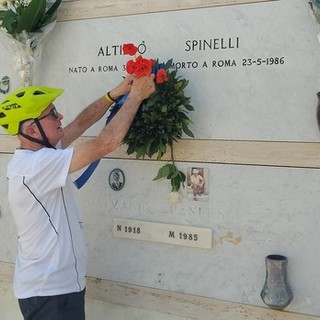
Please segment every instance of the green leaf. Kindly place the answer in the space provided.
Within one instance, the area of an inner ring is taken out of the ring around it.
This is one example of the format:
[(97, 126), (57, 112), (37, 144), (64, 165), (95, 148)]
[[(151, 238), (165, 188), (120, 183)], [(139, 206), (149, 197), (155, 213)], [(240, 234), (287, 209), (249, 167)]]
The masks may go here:
[(159, 149), (157, 156), (157, 160), (160, 161), (163, 155), (163, 151), (162, 153)]
[(185, 104), (184, 107), (189, 111), (194, 111), (194, 107), (193, 106), (189, 104)]
[(167, 112), (168, 108), (168, 106), (167, 105), (163, 105), (161, 108), (161, 111), (165, 113)]
[(12, 10), (8, 10), (4, 12), (4, 13), (1, 25), (1, 27), (5, 28), (9, 34), (14, 35), (14, 30), (16, 26), (18, 18), (18, 15), (14, 12)]
[(3, 20), (4, 16), (5, 18), (6, 13), (8, 10), (0, 10), (0, 19)]
[(171, 179), (171, 186), (172, 186), (174, 190), (179, 190), (179, 189), (181, 185), (181, 179), (180, 181), (179, 177), (175, 177), (177, 178)]
[(153, 180), (157, 180), (162, 178), (166, 178), (169, 175), (170, 171), (170, 166), (167, 164), (160, 168), (157, 175)]
[(136, 158), (138, 159), (144, 156), (145, 154), (145, 148), (146, 147), (142, 146), (136, 151)]
[(182, 185), (184, 188), (184, 183), (186, 179), (186, 177), (183, 172), (177, 170), (177, 168), (176, 167), (176, 172), (177, 174), (172, 175), (171, 180), (172, 191), (178, 191)]
[(159, 150), (164, 153), (166, 152), (166, 145), (161, 143), (159, 147)]
[(186, 177), (184, 173), (181, 171), (179, 171), (179, 174), (182, 182), (185, 182), (186, 181)]
[(46, 5), (46, 0), (32, 0), (29, 4), (25, 9), (21, 15), (16, 31), (17, 34), (21, 33), (24, 29), (27, 32), (32, 32), (37, 31), (37, 28), (39, 23), (43, 18), (45, 13)]
[(187, 128), (189, 127), (186, 126), (181, 127), (183, 128), (184, 133), (190, 137), (194, 138), (194, 135), (192, 131)]
[(55, 20), (56, 16), (56, 12), (62, 1), (63, 0), (56, 0), (48, 10), (45, 14), (43, 18), (40, 22), (40, 25), (43, 26), (44, 26)]
[(172, 65), (173, 59), (169, 59), (165, 64), (165, 69), (168, 69), (172, 67)]
[(53, 3), (49, 10), (45, 13), (49, 16), (53, 17), (56, 12), (62, 1), (63, 0), (56, 0), (55, 3)]
[(170, 177), (172, 179), (176, 178), (179, 174), (179, 171), (177, 170), (175, 170)]

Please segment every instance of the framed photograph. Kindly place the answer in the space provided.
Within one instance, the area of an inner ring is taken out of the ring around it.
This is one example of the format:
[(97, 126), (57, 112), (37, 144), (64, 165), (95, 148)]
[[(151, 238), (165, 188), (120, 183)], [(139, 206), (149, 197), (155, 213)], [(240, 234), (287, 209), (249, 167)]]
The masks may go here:
[(118, 168), (116, 168), (112, 170), (109, 175), (109, 185), (112, 190), (116, 191), (120, 191), (124, 186), (125, 182), (125, 178), (124, 174), (122, 170)]
[(189, 200), (196, 201), (208, 201), (209, 199), (209, 170), (208, 168), (196, 167), (190, 167), (187, 171), (187, 196)]

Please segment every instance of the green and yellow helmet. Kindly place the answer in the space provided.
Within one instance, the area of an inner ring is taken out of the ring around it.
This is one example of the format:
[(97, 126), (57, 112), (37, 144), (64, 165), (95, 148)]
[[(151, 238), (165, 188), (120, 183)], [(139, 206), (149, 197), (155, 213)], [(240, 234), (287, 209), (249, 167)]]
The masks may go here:
[(15, 135), (19, 133), (19, 127), (21, 122), (30, 119), (34, 119), (40, 116), (41, 113), (59, 96), (65, 91), (62, 89), (38, 86), (29, 86), (18, 90), (6, 97), (0, 104), (0, 125), (6, 130), (9, 135)]

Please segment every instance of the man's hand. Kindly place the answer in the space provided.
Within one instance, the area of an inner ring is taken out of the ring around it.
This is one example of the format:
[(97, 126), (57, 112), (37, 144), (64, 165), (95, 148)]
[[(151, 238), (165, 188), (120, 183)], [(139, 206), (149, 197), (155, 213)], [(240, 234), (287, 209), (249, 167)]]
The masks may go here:
[(130, 92), (131, 90), (132, 84), (135, 78), (133, 75), (127, 75), (122, 82), (110, 91), (110, 96), (113, 100), (117, 100), (120, 97)]
[(140, 98), (141, 101), (148, 98), (149, 96), (155, 92), (155, 82), (154, 84), (155, 75), (153, 74), (148, 75), (150, 76), (146, 76), (139, 78), (135, 78), (132, 84), (130, 95), (132, 97), (136, 97)]

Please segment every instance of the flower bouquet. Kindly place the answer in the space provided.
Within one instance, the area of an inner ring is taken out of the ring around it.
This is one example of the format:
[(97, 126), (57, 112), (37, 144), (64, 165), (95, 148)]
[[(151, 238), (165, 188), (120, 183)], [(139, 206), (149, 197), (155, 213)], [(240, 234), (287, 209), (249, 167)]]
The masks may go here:
[[(159, 63), (159, 60), (145, 59), (140, 55), (134, 60), (129, 60), (126, 65), (126, 71), (130, 74), (134, 74), (139, 77), (155, 73), (156, 90), (154, 94), (147, 99), (143, 101), (132, 124), (122, 143), (128, 144), (127, 154), (136, 153), (136, 158), (151, 157), (156, 154), (159, 161), (170, 147), (170, 160), (167, 164), (160, 168), (154, 180), (165, 178), (171, 180), (171, 192), (169, 198), (170, 203), (176, 203), (180, 201), (181, 197), (178, 192), (181, 186), (183, 186), (186, 179), (185, 174), (177, 168), (174, 159), (173, 143), (181, 138), (183, 134), (191, 137), (195, 137), (188, 127), (191, 122), (188, 116), (188, 111), (194, 111), (193, 107), (190, 103), (191, 98), (185, 96), (184, 90), (188, 84), (188, 81), (177, 76), (177, 70), (172, 67), (172, 59), (164, 63)], [(137, 52), (137, 47), (132, 44), (125, 44), (123, 47), (123, 54), (135, 55)]]
[(0, 0), (0, 4), (6, 10), (0, 10), (0, 30), (4, 31), (9, 38), (10, 42), (9, 47), (14, 55), (16, 69), (21, 77), (23, 86), (31, 85), (34, 77), (38, 62), (40, 62), (44, 40), (45, 40), (52, 29), (54, 28), (56, 20), (56, 12), (62, 0), (57, 0), (50, 6), (46, 0)]

